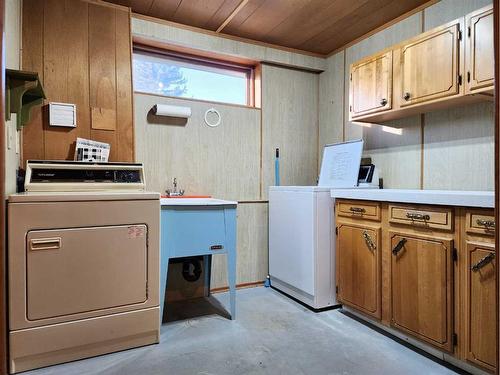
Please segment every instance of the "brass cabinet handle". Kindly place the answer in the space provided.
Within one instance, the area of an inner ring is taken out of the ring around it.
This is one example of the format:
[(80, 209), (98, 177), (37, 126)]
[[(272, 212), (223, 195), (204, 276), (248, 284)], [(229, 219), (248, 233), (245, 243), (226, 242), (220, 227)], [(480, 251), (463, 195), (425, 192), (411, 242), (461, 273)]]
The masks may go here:
[(471, 269), (473, 272), (477, 272), (478, 271), (493, 260), (495, 257), (495, 253), (491, 253), (481, 259), (475, 264), (472, 267), (471, 265)]
[(397, 255), (403, 248), (406, 242), (407, 242), (406, 238), (402, 238), (396, 245), (392, 250), (392, 254), (395, 255)]
[(483, 226), (487, 228), (485, 229), (495, 228), (495, 222), (494, 220), (478, 219), (477, 218), (476, 222), (479, 226)]
[(406, 92), (403, 97), (405, 99), (403, 100), (409, 101), (411, 97), (411, 94), (408, 92)]
[(407, 218), (413, 220), (421, 220), (426, 221), (430, 220), (430, 215), (426, 214), (418, 213), (407, 212), (406, 215)]
[(354, 213), (362, 213), (366, 212), (366, 209), (365, 208), (357, 207), (350, 207), (349, 210)]
[(382, 98), (384, 99), (381, 99), (380, 104), (383, 106), (387, 105), (388, 101), (386, 98)]
[(363, 236), (367, 245), (370, 250), (376, 250), (376, 246), (373, 240), (367, 231), (364, 231), (363, 234)]

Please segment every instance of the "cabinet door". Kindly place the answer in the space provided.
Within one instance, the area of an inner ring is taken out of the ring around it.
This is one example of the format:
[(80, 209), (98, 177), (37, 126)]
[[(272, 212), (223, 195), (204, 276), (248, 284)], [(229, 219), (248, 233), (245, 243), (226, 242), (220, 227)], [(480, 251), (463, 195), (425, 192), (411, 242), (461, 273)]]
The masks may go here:
[(392, 108), (392, 50), (384, 54), (356, 64), (351, 67), (350, 90), (350, 118), (356, 118), (368, 114), (387, 110)]
[(453, 241), (416, 236), (411, 234), (397, 233), (390, 232), (392, 259), (391, 275), (392, 287), (392, 325), (427, 342), (440, 348), (451, 351), (452, 347), (451, 332), (452, 324), (451, 320), (452, 298), (452, 257)]
[(472, 93), (488, 91), (493, 92), (494, 78), (494, 52), (493, 29), (493, 11), (492, 6), (488, 6), (466, 16), (468, 38), (467, 36), (466, 64), (467, 74), (466, 93)]
[(338, 228), (337, 248), (338, 260), (338, 298), (345, 304), (377, 318), (380, 318), (380, 274), (381, 276), (380, 267), (380, 229), (371, 227), (358, 226), (347, 224), (341, 224)]
[(496, 363), (496, 314), (495, 310), (496, 292), (496, 269), (495, 250), (493, 244), (480, 244), (467, 242), (467, 285), (466, 294), (467, 308), (466, 317), (467, 337), (467, 359), (490, 370), (494, 370)]
[(459, 93), (459, 23), (447, 27), (439, 28), (433, 31), (413, 40), (401, 48), (400, 55), (401, 92), (398, 101), (402, 107), (435, 100)]

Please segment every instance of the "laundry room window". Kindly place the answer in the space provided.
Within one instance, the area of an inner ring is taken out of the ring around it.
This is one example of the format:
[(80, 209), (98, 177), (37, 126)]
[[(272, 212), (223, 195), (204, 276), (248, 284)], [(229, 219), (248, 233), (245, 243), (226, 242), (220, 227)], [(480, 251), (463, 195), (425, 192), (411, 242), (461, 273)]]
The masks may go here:
[(162, 50), (158, 50), (134, 46), (133, 57), (133, 77), (134, 91), (138, 92), (168, 96), (250, 106), (253, 106), (253, 81), (254, 71), (253, 67), (222, 61)]

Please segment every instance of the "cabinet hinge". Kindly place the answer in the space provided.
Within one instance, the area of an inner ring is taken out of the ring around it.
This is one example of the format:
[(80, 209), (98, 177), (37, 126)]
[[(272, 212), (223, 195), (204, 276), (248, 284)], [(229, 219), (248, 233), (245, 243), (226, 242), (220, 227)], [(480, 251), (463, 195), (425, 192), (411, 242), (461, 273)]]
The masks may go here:
[(452, 342), (453, 342), (453, 346), (457, 346), (458, 342), (458, 335), (455, 333), (453, 333)]
[(349, 108), (350, 112), (352, 112), (352, 105), (350, 105)]
[(468, 38), (469, 37), (471, 37), (471, 29), (470, 25), (467, 29)]
[(458, 84), (461, 85), (462, 85), (462, 75), (458, 75)]
[(338, 235), (338, 227), (335, 227), (335, 234)]
[(467, 73), (467, 82), (470, 83), (471, 78), (471, 74), (469, 70)]
[(452, 257), (454, 262), (457, 262), (458, 260), (458, 252), (456, 248), (453, 248)]
[(335, 292), (338, 294), (339, 289), (337, 285), (335, 288)]
[(149, 295), (149, 291), (148, 282), (146, 282), (146, 299), (147, 299)]
[(350, 81), (352, 81), (352, 72), (350, 75)]
[(458, 32), (458, 40), (461, 41), (462, 39), (462, 32), (460, 29)]

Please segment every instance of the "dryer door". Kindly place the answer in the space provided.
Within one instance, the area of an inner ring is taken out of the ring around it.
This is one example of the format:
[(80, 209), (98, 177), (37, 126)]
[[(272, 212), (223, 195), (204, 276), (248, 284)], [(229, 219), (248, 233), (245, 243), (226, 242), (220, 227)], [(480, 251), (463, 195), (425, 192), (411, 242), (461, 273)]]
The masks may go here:
[(44, 230), (35, 230), (28, 232), (26, 248), (27, 266), (27, 316), (29, 320), (35, 320), (104, 309), (114, 307), (142, 303), (147, 300), (147, 226), (142, 225), (132, 225)]

